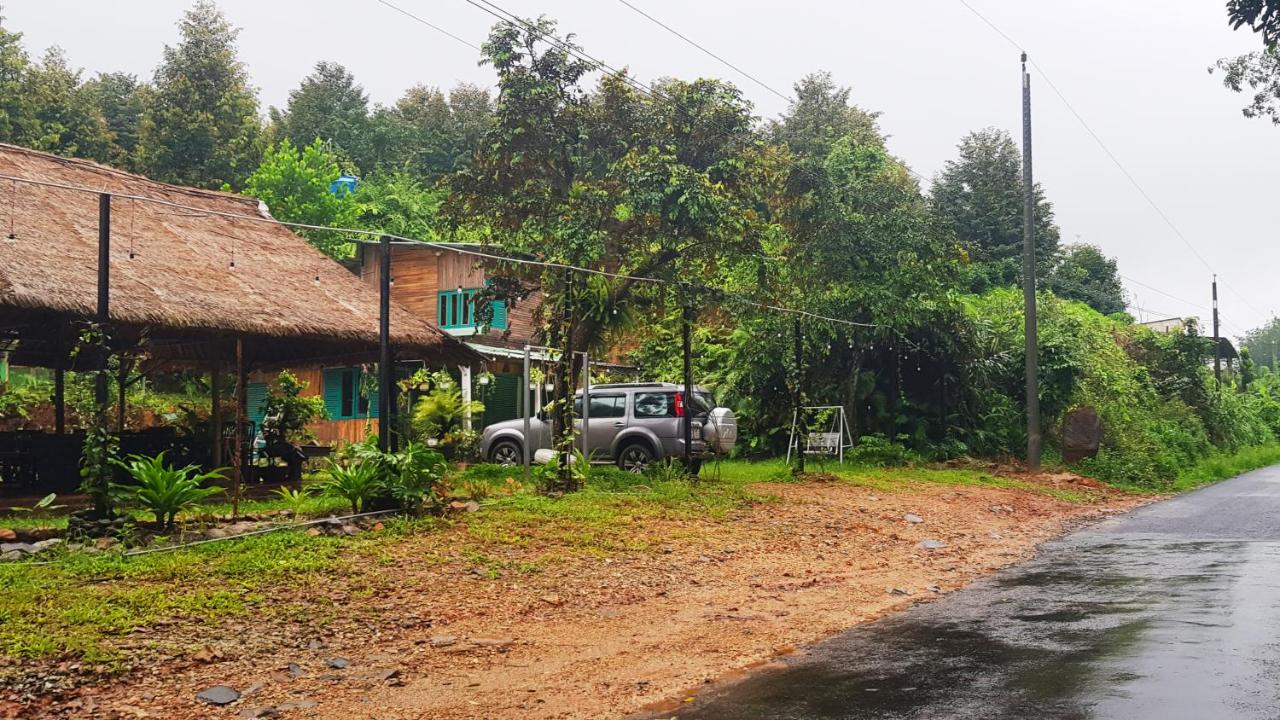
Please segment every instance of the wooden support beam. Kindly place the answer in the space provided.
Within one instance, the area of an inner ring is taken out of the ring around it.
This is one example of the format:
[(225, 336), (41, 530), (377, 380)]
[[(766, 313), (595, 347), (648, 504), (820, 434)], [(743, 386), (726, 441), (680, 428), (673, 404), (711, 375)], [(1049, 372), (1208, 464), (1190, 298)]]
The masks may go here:
[(122, 361), (118, 370), (117, 377), (118, 394), (117, 401), (117, 433), (124, 433), (126, 425), (126, 395), (129, 384), (128, 378), (129, 372), (129, 366), (127, 362)]

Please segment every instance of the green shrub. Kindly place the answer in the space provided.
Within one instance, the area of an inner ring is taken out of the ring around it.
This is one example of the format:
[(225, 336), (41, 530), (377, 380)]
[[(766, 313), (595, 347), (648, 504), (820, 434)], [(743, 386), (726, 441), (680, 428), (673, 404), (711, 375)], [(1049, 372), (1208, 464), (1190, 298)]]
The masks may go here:
[(211, 496), (223, 492), (223, 487), (202, 487), (205, 482), (213, 480), (225, 480), (222, 469), (199, 474), (197, 466), (191, 465), (181, 468), (168, 467), (164, 461), (165, 452), (152, 457), (133, 455), (125, 462), (119, 463), (133, 478), (137, 486), (130, 489), (132, 498), (146, 510), (154, 514), (156, 522), (166, 529), (171, 528), (178, 513), (191, 508)]
[(854, 448), (846, 453), (846, 460), (859, 464), (890, 466), (899, 466), (917, 463), (921, 461), (921, 457), (912, 450), (881, 435), (861, 436)]
[(328, 496), (341, 498), (350, 503), (352, 514), (359, 513), (368, 501), (384, 490), (384, 479), (381, 464), (365, 457), (347, 463), (331, 462), (327, 471), (328, 477), (320, 486), (323, 493)]
[(415, 514), (425, 511), (437, 512), (442, 509), (448, 496), (448, 486), (446, 480), (450, 465), (442, 454), (421, 444), (411, 442), (398, 452), (383, 454), (383, 461), (387, 491), (403, 510)]

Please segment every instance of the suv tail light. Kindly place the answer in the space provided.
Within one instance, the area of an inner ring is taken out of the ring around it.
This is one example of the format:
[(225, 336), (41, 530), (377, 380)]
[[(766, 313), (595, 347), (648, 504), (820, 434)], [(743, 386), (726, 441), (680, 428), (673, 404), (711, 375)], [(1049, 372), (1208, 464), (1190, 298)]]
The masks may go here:
[(685, 417), (685, 409), (684, 394), (680, 392), (675, 394), (674, 401), (674, 409), (676, 417)]

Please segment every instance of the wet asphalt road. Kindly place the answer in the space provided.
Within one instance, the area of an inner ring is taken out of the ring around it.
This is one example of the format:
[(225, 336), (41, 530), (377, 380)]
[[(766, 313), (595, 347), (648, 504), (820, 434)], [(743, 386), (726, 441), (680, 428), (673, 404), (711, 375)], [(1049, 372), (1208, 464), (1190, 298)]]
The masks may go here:
[(1139, 720), (1280, 719), (1280, 466), (1275, 466), (1111, 519), (1044, 546), (1037, 557), (937, 601), (855, 629), (814, 647), (810, 654), (790, 660), (787, 668), (756, 674), (735, 685), (714, 689), (676, 715), (682, 720), (1016, 718)]

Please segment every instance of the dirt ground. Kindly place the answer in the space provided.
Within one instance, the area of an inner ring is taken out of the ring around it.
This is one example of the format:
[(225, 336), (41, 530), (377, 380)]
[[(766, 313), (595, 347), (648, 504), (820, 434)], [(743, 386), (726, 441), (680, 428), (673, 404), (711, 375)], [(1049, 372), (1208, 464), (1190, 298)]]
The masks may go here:
[[(82, 688), (52, 704), (10, 711), (20, 717), (189, 718), (256, 717), (519, 720), (612, 718), (677, 708), (698, 687), (745, 672), (852, 626), (959, 588), (978, 577), (1027, 558), (1039, 543), (1083, 521), (1132, 508), (1145, 500), (1100, 489), (1082, 480), (1053, 475), (1036, 481), (1095, 492), (1093, 502), (1067, 503), (1037, 492), (957, 485), (923, 485), (892, 494), (835, 482), (757, 486), (782, 501), (758, 504), (724, 519), (651, 523), (642, 530), (651, 544), (642, 551), (595, 552), (528, 544), (494, 544), (475, 566), (438, 560), (449, 533), (407, 538), (379, 560), (379, 581), (295, 589), (332, 605), (332, 615), (195, 628), (153, 628), (128, 639), (140, 646), (174, 632), (201, 652), (144, 665), (145, 669)], [(196, 693), (221, 684), (243, 693), (240, 700), (220, 708), (196, 701)], [(922, 547), (925, 540), (939, 541), (944, 547)]]

